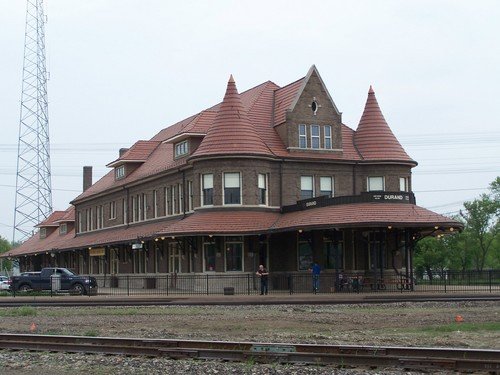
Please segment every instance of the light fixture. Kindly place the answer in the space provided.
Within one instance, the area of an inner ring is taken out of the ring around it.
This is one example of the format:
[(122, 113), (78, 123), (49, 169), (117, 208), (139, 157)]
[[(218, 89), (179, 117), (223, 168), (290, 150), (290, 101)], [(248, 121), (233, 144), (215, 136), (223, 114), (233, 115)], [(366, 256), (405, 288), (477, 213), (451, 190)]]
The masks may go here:
[(389, 225), (388, 228), (390, 231), (392, 228), (392, 226)]
[(298, 232), (301, 233), (302, 233), (302, 229), (299, 229)]
[(166, 238), (163, 236), (162, 235), (161, 240), (164, 240)]
[(440, 228), (437, 226), (435, 226), (434, 229), (437, 230)]
[(171, 236), (171, 239), (175, 239), (175, 236)]
[(451, 226), (449, 230), (451, 231), (449, 232), (451, 232), (455, 231), (454, 230), (453, 226), (452, 228)]
[(159, 239), (160, 238), (155, 238), (156, 243)]

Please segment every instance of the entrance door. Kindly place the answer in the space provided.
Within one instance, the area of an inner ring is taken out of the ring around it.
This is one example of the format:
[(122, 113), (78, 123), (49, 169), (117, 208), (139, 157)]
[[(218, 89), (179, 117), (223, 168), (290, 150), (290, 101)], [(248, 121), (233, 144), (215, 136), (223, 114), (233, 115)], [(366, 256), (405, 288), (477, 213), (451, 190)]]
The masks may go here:
[(179, 244), (175, 243), (169, 243), (168, 248), (168, 272), (171, 273), (180, 273), (181, 271), (181, 257)]

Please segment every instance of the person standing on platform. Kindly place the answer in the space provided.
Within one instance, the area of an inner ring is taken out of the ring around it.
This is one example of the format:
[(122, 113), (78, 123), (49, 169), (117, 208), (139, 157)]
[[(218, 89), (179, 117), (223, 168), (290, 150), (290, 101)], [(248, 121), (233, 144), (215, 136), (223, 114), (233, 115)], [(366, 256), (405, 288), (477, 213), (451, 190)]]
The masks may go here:
[(317, 262), (314, 262), (311, 268), (312, 275), (313, 291), (316, 294), (319, 290), (320, 282), (320, 278), (321, 268)]
[(268, 279), (269, 273), (267, 269), (262, 265), (259, 265), (259, 268), (256, 274), (260, 279), (261, 292), (260, 295), (268, 294)]

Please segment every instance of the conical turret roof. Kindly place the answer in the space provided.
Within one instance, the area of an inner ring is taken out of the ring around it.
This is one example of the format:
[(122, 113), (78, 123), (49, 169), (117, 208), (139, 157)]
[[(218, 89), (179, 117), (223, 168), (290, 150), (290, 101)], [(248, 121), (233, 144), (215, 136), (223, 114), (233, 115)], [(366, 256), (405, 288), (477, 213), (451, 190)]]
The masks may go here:
[(233, 155), (237, 154), (246, 155), (251, 155), (274, 156), (259, 135), (252, 124), (243, 105), (234, 80), (232, 74), (227, 85), (226, 93), (213, 123), (208, 130), (206, 135), (197, 149), (192, 156), (194, 158), (207, 156), (224, 155)]
[(365, 160), (382, 160), (409, 161), (415, 163), (405, 151), (389, 127), (379, 107), (374, 91), (370, 85), (370, 87), (363, 114), (361, 118), (357, 129), (354, 136), (354, 141), (357, 148)]

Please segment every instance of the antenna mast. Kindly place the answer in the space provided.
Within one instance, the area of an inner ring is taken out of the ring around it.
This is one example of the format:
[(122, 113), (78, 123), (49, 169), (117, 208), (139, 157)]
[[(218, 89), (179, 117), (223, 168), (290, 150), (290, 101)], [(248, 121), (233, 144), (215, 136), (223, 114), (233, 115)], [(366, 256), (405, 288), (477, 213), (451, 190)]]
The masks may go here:
[(32, 235), (33, 227), (45, 219), (52, 211), (50, 153), (48, 112), (47, 79), (45, 48), (45, 24), (46, 20), (43, 9), (43, 0), (27, 0), (26, 22), (24, 52), (22, 88), (18, 148), (13, 241), (23, 241)]

